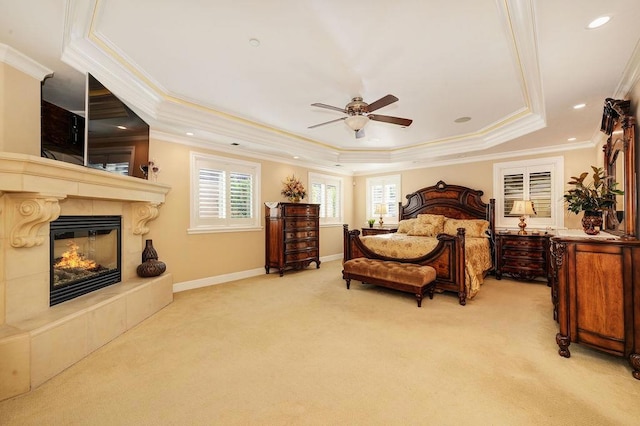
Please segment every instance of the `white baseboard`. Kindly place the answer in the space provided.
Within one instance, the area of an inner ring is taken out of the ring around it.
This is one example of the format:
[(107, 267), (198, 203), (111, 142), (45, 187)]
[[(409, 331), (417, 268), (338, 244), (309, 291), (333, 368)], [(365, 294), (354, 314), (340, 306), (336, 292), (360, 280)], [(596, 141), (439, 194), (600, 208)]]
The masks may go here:
[[(257, 268), (255, 269), (237, 272), (194, 280), (177, 283), (173, 283), (173, 293), (221, 284), (241, 279), (248, 278), (260, 275), (265, 274), (265, 268)], [(326, 256), (320, 258), (321, 263), (331, 261), (343, 259), (343, 253)]]

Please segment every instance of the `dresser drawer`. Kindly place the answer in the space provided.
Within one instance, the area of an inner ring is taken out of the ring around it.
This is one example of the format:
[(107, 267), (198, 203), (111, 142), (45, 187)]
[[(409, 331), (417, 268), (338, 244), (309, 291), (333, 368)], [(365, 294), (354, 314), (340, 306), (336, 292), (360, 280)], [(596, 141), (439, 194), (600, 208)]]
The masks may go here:
[(284, 237), (286, 242), (293, 239), (312, 238), (318, 238), (318, 230), (310, 228), (309, 229), (286, 231)]
[(318, 225), (318, 220), (316, 219), (295, 218), (291, 219), (287, 218), (284, 222), (286, 231), (287, 230), (305, 228), (316, 228)]
[(534, 259), (545, 260), (545, 253), (542, 248), (538, 249), (525, 250), (521, 248), (504, 247), (502, 251), (503, 258), (515, 258), (530, 259)]
[(299, 251), (297, 252), (285, 253), (285, 262), (289, 263), (290, 262), (295, 262), (312, 259), (316, 259), (318, 256), (318, 249), (308, 249), (310, 250)]
[(299, 205), (291, 204), (287, 204), (283, 206), (283, 216), (288, 217), (294, 216), (298, 216), (317, 217), (319, 214), (319, 205), (307, 205), (303, 204)]
[(540, 239), (522, 238), (510, 238), (503, 241), (503, 248), (506, 250), (512, 248), (522, 248), (528, 250), (535, 249), (544, 250), (544, 240)]
[(318, 240), (314, 238), (312, 239), (306, 239), (290, 241), (285, 243), (285, 252), (297, 250), (313, 248), (318, 249)]

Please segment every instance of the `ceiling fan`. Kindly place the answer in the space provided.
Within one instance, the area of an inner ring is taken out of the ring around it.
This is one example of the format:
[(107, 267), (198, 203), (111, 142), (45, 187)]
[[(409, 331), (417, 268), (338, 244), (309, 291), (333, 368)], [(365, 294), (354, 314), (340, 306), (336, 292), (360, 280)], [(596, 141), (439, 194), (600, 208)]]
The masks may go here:
[(361, 97), (355, 97), (343, 108), (333, 106), (321, 103), (313, 103), (312, 106), (320, 107), (345, 113), (348, 116), (307, 127), (310, 129), (335, 122), (344, 120), (347, 125), (355, 132), (356, 138), (364, 137), (364, 126), (371, 120), (400, 125), (407, 128), (412, 123), (411, 119), (375, 114), (370, 114), (375, 111), (399, 100), (398, 98), (390, 94), (381, 98), (370, 104), (364, 102)]

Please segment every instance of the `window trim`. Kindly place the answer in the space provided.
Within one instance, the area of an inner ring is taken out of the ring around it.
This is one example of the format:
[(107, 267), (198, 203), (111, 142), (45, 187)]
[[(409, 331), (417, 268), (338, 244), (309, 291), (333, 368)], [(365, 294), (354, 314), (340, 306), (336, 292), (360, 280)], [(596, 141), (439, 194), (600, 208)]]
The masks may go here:
[[(335, 218), (319, 217), (319, 223), (321, 227), (340, 226), (344, 223), (344, 180), (342, 177), (322, 174), (314, 172), (308, 172), (308, 179), (309, 186), (308, 190), (310, 203), (312, 203), (311, 198), (311, 193), (313, 182), (321, 183), (326, 185), (329, 182), (338, 184), (338, 201), (339, 205), (338, 212), (339, 216)], [(320, 210), (322, 211), (322, 206)]]
[(503, 176), (506, 170), (511, 169), (522, 169), (523, 173), (528, 168), (545, 168), (551, 172), (552, 189), (551, 198), (551, 218), (536, 218), (534, 215), (527, 219), (527, 224), (528, 228), (543, 228), (560, 229), (564, 228), (564, 156), (549, 157), (525, 160), (494, 163), (493, 168), (493, 191), (495, 202), (495, 214), (496, 228), (517, 228), (519, 221), (519, 217), (504, 217), (504, 197)]
[[(254, 231), (262, 230), (261, 213), (261, 164), (259, 163), (192, 151), (190, 154), (190, 222), (187, 231), (190, 234)], [(242, 169), (251, 169), (254, 181), (252, 188), (252, 204), (253, 218), (247, 223), (246, 218), (242, 220), (246, 223), (217, 225), (201, 224), (198, 215), (198, 199), (199, 177), (199, 170), (203, 167), (201, 163), (209, 164), (209, 167), (223, 169), (227, 171), (238, 171), (232, 169), (236, 166)]]
[[(401, 194), (402, 194), (401, 188), (402, 180), (402, 174), (393, 174), (391, 175), (387, 175), (372, 177), (368, 177), (366, 180), (366, 190), (365, 209), (366, 219), (374, 218), (377, 222), (380, 216), (376, 214), (371, 210), (372, 186), (381, 183), (383, 184), (387, 182), (394, 183), (397, 185), (398, 203), (402, 202)], [(392, 216), (388, 213), (382, 216), (385, 224), (398, 224), (399, 220), (399, 210), (396, 215)]]

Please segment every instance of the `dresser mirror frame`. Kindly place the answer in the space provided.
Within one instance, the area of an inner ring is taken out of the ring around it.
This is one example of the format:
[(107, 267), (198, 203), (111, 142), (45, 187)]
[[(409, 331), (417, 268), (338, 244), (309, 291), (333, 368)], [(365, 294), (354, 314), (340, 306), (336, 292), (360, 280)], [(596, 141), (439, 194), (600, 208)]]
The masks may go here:
[[(612, 234), (617, 235), (624, 239), (636, 239), (636, 180), (635, 135), (635, 119), (630, 113), (630, 101), (607, 98), (605, 102), (601, 127), (601, 131), (607, 135), (607, 141), (603, 148), (604, 154), (604, 162), (607, 176), (612, 177), (611, 184), (618, 183), (617, 188), (624, 191), (624, 195), (618, 197), (616, 204), (605, 212), (605, 231)], [(621, 211), (621, 219), (617, 216)]]

